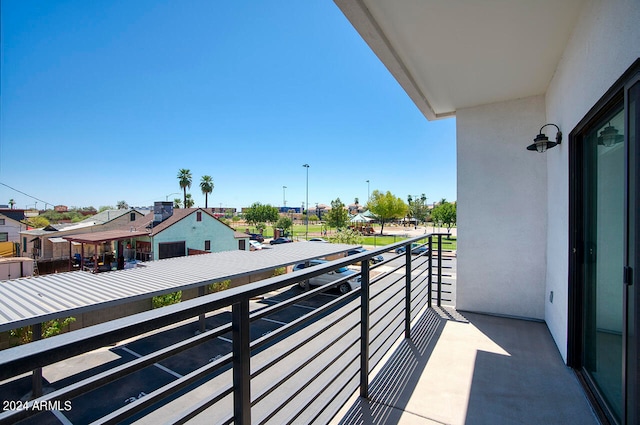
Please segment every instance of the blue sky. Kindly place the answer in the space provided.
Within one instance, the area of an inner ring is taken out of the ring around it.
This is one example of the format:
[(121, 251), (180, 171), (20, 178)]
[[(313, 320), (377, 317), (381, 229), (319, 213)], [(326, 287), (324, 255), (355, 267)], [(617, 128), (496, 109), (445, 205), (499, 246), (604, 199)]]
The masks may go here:
[[(302, 164), (309, 163), (309, 204), (328, 203), (338, 197), (346, 204), (366, 201), (368, 189), (388, 191), (400, 197), (425, 193), (429, 202), (444, 198), (456, 200), (455, 119), (428, 122), (331, 0), (257, 2), (259, 1), (61, 0), (4, 0), (1, 4), (1, 46), (0, 205), (14, 198), (17, 208), (47, 204), (100, 207), (124, 200), (132, 206), (152, 205), (154, 201), (179, 197), (178, 169), (189, 168), (195, 181), (190, 191), (198, 207), (205, 204), (198, 183), (204, 174), (212, 175), (215, 187), (208, 206), (241, 207), (258, 202), (282, 205), (284, 190), (288, 206), (301, 206), (306, 196), (306, 171)], [(35, 198), (28, 197), (3, 185), (19, 190)]]

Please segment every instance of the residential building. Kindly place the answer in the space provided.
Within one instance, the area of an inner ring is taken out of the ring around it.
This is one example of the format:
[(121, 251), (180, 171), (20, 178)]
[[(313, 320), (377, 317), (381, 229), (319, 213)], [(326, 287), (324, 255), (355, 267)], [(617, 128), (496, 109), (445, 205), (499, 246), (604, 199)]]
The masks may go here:
[(0, 242), (19, 242), (20, 238), (20, 230), (26, 230), (26, 225), (22, 222), (25, 218), (24, 210), (14, 209), (0, 209)]
[(130, 226), (137, 220), (143, 218), (144, 214), (135, 210), (122, 210), (106, 210), (85, 219), (77, 223), (52, 224), (41, 229), (25, 230), (20, 231), (22, 254), (39, 260), (68, 259), (71, 248), (71, 254), (80, 253), (78, 245), (69, 246), (69, 242), (65, 240), (63, 236), (85, 233), (97, 232), (118, 229), (124, 226)]
[[(457, 144), (457, 213), (458, 239), (457, 309), (545, 321), (564, 361), (575, 370), (603, 421), (632, 424), (640, 422), (640, 358), (638, 332), (640, 328), (640, 216), (640, 142), (638, 137), (640, 124), (640, 3), (636, 0), (587, 0), (487, 2), (449, 1), (394, 2), (382, 0), (334, 1), (429, 121), (456, 116)], [(428, 141), (436, 149), (438, 140)]]
[(140, 260), (147, 261), (188, 255), (189, 251), (193, 253), (216, 252), (236, 250), (249, 250), (249, 235), (236, 231), (216, 218), (211, 209), (197, 208), (182, 208), (174, 209), (172, 202), (157, 202), (153, 214), (146, 216), (144, 220), (136, 222), (136, 230), (149, 230), (149, 236), (134, 238), (135, 257)]

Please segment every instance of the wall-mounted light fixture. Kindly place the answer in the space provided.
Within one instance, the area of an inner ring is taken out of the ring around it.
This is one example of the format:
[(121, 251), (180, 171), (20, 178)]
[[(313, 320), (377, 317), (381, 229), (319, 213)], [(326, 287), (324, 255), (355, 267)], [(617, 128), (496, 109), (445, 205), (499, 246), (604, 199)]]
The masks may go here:
[[(542, 153), (551, 148), (561, 143), (562, 139), (562, 133), (557, 125), (549, 123), (542, 126), (539, 133), (535, 138), (533, 144), (527, 146), (527, 150), (536, 151)], [(547, 136), (542, 132), (543, 128), (547, 126), (554, 126), (557, 130), (555, 142), (549, 140)]]
[(610, 147), (615, 144), (620, 143), (624, 141), (624, 135), (619, 134), (618, 130), (610, 124), (602, 130), (598, 139), (598, 144), (606, 147)]

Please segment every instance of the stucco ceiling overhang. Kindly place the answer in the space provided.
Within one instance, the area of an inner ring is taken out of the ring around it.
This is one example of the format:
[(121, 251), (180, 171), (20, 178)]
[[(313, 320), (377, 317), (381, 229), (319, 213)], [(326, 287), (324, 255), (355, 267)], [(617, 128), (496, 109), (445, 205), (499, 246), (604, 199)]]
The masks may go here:
[(545, 93), (573, 30), (584, 0), (334, 0), (343, 13), (408, 94), (425, 116), (430, 120), (452, 116), (460, 109)]

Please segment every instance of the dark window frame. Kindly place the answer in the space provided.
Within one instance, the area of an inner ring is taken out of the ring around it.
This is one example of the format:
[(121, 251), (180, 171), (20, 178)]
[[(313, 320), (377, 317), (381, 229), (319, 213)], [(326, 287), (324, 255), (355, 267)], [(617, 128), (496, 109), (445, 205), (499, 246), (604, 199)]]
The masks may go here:
[(204, 250), (206, 251), (210, 251), (211, 249), (211, 241), (209, 240), (205, 240), (204, 243)]
[(202, 220), (202, 213), (201, 211), (197, 211), (196, 214), (196, 220), (197, 222), (201, 222)]

